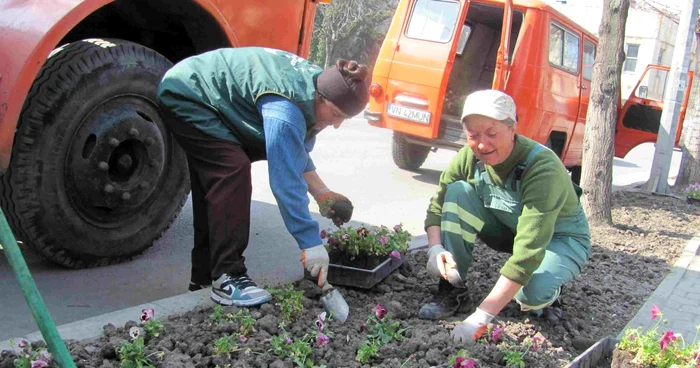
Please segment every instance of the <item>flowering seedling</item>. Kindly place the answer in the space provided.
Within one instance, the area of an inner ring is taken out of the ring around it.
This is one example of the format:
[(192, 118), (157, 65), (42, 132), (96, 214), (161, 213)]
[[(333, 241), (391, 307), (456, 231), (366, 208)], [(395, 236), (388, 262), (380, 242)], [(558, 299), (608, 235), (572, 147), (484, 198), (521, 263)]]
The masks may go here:
[(399, 321), (392, 321), (388, 315), (388, 310), (379, 303), (374, 307), (374, 313), (368, 317), (365, 324), (363, 324), (363, 328), (368, 330), (367, 338), (361, 343), (356, 355), (357, 360), (364, 364), (368, 363), (373, 357), (376, 357), (381, 346), (392, 341), (402, 341), (405, 337), (405, 333), (412, 327), (401, 328)]
[(309, 360), (308, 357), (312, 352), (310, 338), (308, 334), (299, 339), (293, 340), (289, 335), (284, 328), (285, 324), (283, 321), (279, 326), (281, 333), (272, 337), (271, 342), (273, 354), (283, 359), (288, 357), (293, 360), (298, 367), (315, 367), (313, 361)]
[(388, 312), (380, 303), (375, 306), (374, 314), (367, 318), (366, 326), (370, 326), (370, 333), (368, 334), (368, 338), (381, 340), (382, 344), (385, 344), (393, 340), (398, 341), (402, 341), (405, 337), (405, 333), (412, 327), (400, 328), (400, 323), (397, 321), (392, 321), (387, 315)]
[(218, 338), (214, 343), (214, 355), (230, 354), (234, 352), (242, 350), (238, 345), (240, 341), (242, 343), (246, 341), (245, 336), (241, 335), (231, 334)]
[(700, 183), (696, 183), (691, 185), (685, 189), (683, 191), (684, 194), (691, 198), (698, 199), (700, 199)]
[(403, 368), (407, 363), (411, 361), (415, 361), (416, 359), (416, 355), (414, 354), (412, 354), (401, 364), (400, 368)]
[(132, 341), (124, 340), (121, 345), (117, 350), (117, 355), (120, 360), (120, 366), (123, 368), (145, 368), (154, 367), (150, 359), (151, 356), (155, 356), (159, 359), (163, 359), (164, 353), (162, 352), (155, 352), (146, 356), (145, 349), (145, 344), (144, 339), (141, 335), (142, 333), (140, 328), (135, 326), (130, 329), (129, 334)]
[(159, 336), (160, 332), (163, 328), (163, 324), (159, 321), (155, 319), (155, 314), (154, 309), (149, 308), (142, 310), (141, 321), (142, 326), (145, 332), (145, 338), (153, 338)]
[(455, 368), (476, 368), (476, 361), (470, 358), (470, 357), (466, 350), (462, 349), (457, 352), (457, 354), (451, 357), (448, 362), (449, 366)]
[(280, 289), (270, 288), (268, 290), (273, 297), (276, 303), (281, 309), (283, 322), (291, 323), (297, 320), (302, 315), (304, 308), (302, 302), (304, 292), (300, 291), (294, 290), (292, 285), (289, 284)]
[(249, 309), (242, 309), (235, 313), (226, 313), (221, 305), (216, 305), (213, 312), (209, 317), (216, 323), (224, 322), (229, 323), (237, 323), (239, 326), (239, 331), (243, 336), (247, 336), (255, 331), (256, 320), (250, 315)]
[(256, 331), (255, 328), (256, 321), (251, 315), (249, 309), (241, 309), (237, 313), (233, 315), (233, 321), (238, 323), (239, 327), (239, 331), (243, 336), (247, 336)]
[(318, 315), (314, 323), (316, 328), (316, 344), (321, 346), (325, 346), (329, 343), (332, 336), (332, 333), (329, 328), (329, 325), (332, 318), (332, 313), (328, 318), (326, 312), (322, 312), (322, 313)]
[(219, 323), (223, 321), (228, 322), (232, 322), (226, 318), (228, 317), (226, 316), (232, 316), (232, 314), (228, 313), (226, 313), (224, 308), (222, 308), (224, 307), (218, 304), (214, 306), (212, 314), (210, 314), (210, 317), (214, 323)]
[(382, 346), (381, 341), (378, 340), (366, 339), (361, 344), (356, 354), (356, 360), (363, 364), (369, 363), (372, 358), (378, 357), (379, 348)]
[(528, 352), (529, 348), (525, 351), (516, 350), (514, 346), (511, 348), (504, 347), (500, 349), (504, 352), (504, 358), (508, 366), (515, 365), (521, 368), (525, 368), (525, 363), (523, 359), (524, 355)]
[[(48, 367), (48, 364), (51, 362), (52, 358), (51, 354), (44, 348), (33, 348), (27, 339), (21, 339), (17, 346), (20, 350), (18, 353), (18, 357), (14, 361), (14, 367), (19, 368), (39, 368)], [(10, 339), (10, 345), (15, 346), (15, 339)]]
[(695, 367), (700, 366), (700, 353), (697, 338), (700, 325), (697, 326), (695, 336), (691, 344), (687, 344), (680, 334), (674, 334), (673, 331), (667, 331), (662, 334), (658, 331), (659, 326), (669, 322), (665, 318), (664, 320), (662, 311), (655, 304), (651, 311), (651, 316), (652, 320), (658, 320), (654, 326), (643, 334), (640, 327), (633, 329), (628, 329), (623, 337), (617, 346), (618, 350), (630, 352), (634, 355), (634, 361), (642, 365), (664, 368), (675, 367)]
[(406, 252), (411, 235), (408, 231), (404, 230), (400, 224), (391, 229), (384, 226), (378, 227), (362, 227), (354, 228), (350, 226), (342, 227), (335, 231), (331, 232), (324, 230), (320, 234), (322, 239), (327, 239), (327, 243), (326, 248), (330, 251), (335, 250), (339, 250), (351, 257), (362, 256), (390, 256), (396, 258), (400, 258), (401, 254)]

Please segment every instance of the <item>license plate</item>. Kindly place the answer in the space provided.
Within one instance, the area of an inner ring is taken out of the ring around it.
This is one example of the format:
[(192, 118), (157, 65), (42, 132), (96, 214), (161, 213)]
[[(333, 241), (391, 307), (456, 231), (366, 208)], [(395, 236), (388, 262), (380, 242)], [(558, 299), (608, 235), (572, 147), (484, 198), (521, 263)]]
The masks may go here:
[(388, 104), (387, 109), (387, 114), (390, 116), (399, 118), (427, 125), (431, 124), (430, 123), (431, 113), (428, 111), (420, 110), (392, 104)]

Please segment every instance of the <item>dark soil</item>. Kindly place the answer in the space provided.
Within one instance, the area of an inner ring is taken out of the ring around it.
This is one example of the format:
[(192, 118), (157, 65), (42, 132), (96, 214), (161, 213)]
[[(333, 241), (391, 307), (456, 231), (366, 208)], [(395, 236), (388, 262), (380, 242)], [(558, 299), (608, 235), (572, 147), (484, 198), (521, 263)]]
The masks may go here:
[[(407, 255), (403, 265), (371, 290), (339, 288), (351, 307), (351, 316), (345, 324), (330, 322), (327, 326), (333, 337), (327, 346), (313, 345), (312, 361), (330, 367), (362, 367), (355, 359), (357, 349), (366, 335), (363, 324), (379, 302), (385, 306), (391, 319), (410, 329), (405, 340), (386, 344), (379, 350), (379, 357), (364, 366), (391, 367), (416, 367), (443, 366), (463, 347), (480, 367), (506, 366), (502, 349), (511, 343), (516, 350), (527, 339), (537, 336), (544, 339), (537, 351), (529, 350), (523, 358), (527, 367), (562, 367), (602, 337), (618, 334), (669, 271), (687, 243), (700, 227), (700, 207), (689, 205), (675, 198), (631, 192), (615, 192), (613, 215), (616, 226), (612, 228), (591, 228), (594, 246), (589, 261), (578, 279), (566, 287), (563, 296), (564, 319), (558, 324), (532, 317), (520, 311), (516, 303), (510, 303), (494, 322), (496, 327), (505, 328), (505, 341), (497, 345), (481, 343), (466, 347), (453, 343), (449, 334), (454, 325), (468, 316), (487, 294), (497, 279), (499, 270), (508, 255), (496, 253), (483, 245), (475, 247), (475, 261), (468, 278), (469, 297), (454, 317), (438, 322), (417, 319), (417, 310), (437, 288), (437, 280), (427, 275), (425, 270), (426, 252)], [(279, 333), (278, 325), (282, 316), (279, 305), (271, 304), (249, 309), (256, 320), (255, 330), (240, 347), (244, 350), (229, 355), (213, 356), (214, 341), (224, 335), (239, 332), (237, 323), (214, 322), (210, 317), (213, 308), (202, 308), (186, 313), (161, 319), (165, 326), (160, 336), (147, 342), (146, 352), (165, 352), (163, 359), (153, 363), (159, 367), (261, 367), (294, 367), (291, 360), (278, 358), (271, 353), (271, 338)], [(123, 340), (129, 339), (128, 330), (137, 322), (117, 327), (106, 325), (104, 337), (92, 342), (68, 342), (71, 353), (79, 367), (119, 367), (115, 351)], [(311, 282), (303, 281), (296, 284), (297, 289), (305, 291), (303, 316), (285, 328), (292, 338), (298, 339), (306, 333), (313, 333), (316, 316), (322, 312), (318, 289)], [(12, 367), (13, 354), (5, 351), (0, 357), (0, 368)], [(231, 307), (226, 311), (234, 313), (239, 309)]]

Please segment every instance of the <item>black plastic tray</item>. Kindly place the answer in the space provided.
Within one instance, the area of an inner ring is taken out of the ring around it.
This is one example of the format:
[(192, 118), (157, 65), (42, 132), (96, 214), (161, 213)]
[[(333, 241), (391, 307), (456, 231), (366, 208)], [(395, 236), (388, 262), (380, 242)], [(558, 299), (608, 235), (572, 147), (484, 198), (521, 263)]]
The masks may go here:
[(386, 277), (403, 263), (403, 258), (398, 258), (386, 257), (388, 258), (373, 269), (365, 269), (342, 265), (331, 263), (329, 265), (329, 270), (327, 279), (330, 284), (347, 286), (367, 289), (371, 288)]
[(599, 363), (601, 363), (603, 359), (608, 357), (611, 358), (616, 345), (620, 341), (612, 337), (606, 337), (601, 339), (576, 358), (568, 365), (564, 368), (592, 368), (597, 367)]

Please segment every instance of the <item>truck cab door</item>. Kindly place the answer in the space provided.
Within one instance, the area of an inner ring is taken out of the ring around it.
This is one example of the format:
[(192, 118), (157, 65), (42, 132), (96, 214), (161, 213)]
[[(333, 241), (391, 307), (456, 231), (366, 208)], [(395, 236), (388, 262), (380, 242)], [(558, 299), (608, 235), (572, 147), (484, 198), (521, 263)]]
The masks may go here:
[(437, 138), (439, 123), (446, 88), (457, 44), (463, 29), (463, 24), (468, 5), (468, 0), (405, 0), (407, 4), (402, 31), (395, 46), (387, 83), (385, 110), (385, 127), (400, 132), (426, 138)]
[[(640, 144), (648, 142), (656, 142), (660, 125), (660, 121), (664, 105), (664, 93), (666, 84), (670, 71), (669, 67), (654, 65), (648, 65), (621, 110), (617, 120), (615, 143), (615, 156), (622, 158), (632, 149)], [(693, 77), (693, 73), (689, 71), (688, 82), (685, 88), (684, 98), (680, 111), (677, 133), (675, 138), (674, 145), (678, 144), (681, 134)]]

